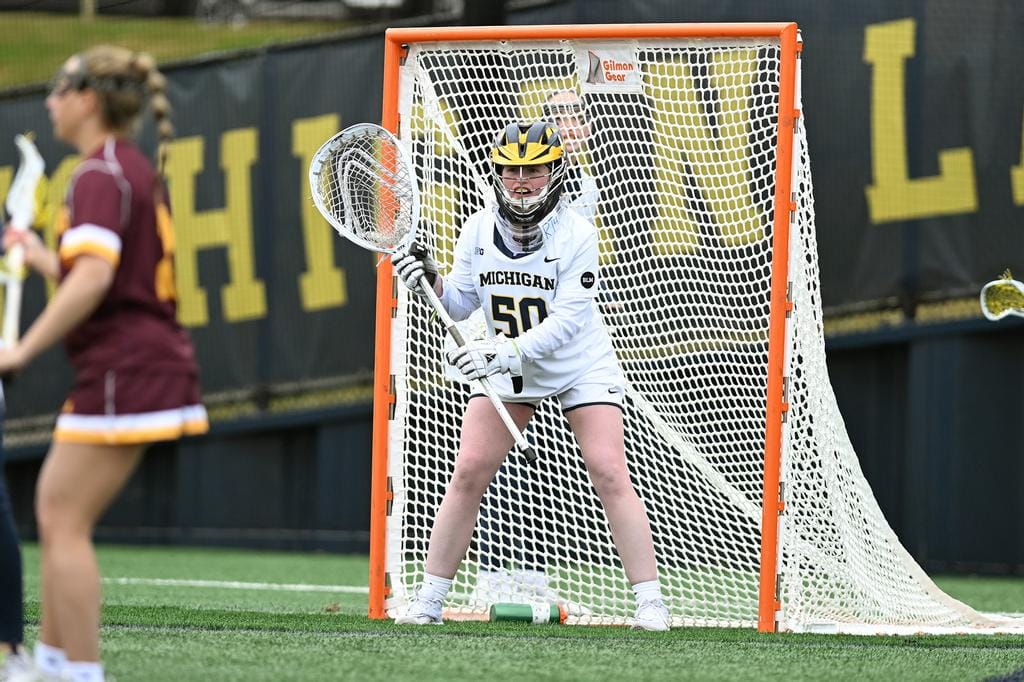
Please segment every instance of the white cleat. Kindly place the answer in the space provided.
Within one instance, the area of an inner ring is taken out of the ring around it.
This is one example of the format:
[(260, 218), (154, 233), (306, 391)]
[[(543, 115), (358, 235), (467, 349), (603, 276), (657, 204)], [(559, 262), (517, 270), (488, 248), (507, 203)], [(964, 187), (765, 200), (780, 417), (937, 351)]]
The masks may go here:
[(31, 682), (42, 681), (51, 679), (56, 680), (61, 678), (55, 677), (49, 677), (39, 672), (36, 668), (33, 659), (27, 654), (21, 653), (19, 654), (8, 654), (0, 668), (0, 682)]
[(396, 617), (394, 623), (404, 625), (443, 625), (442, 610), (442, 600), (421, 598), (417, 595), (403, 614)]
[(638, 603), (633, 623), (630, 629), (662, 632), (670, 630), (670, 617), (669, 612), (663, 601), (659, 599), (657, 600), (645, 600)]
[(0, 682), (69, 682), (71, 679), (64, 676), (54, 676), (45, 674), (35, 670), (21, 671), (10, 673), (0, 668)]

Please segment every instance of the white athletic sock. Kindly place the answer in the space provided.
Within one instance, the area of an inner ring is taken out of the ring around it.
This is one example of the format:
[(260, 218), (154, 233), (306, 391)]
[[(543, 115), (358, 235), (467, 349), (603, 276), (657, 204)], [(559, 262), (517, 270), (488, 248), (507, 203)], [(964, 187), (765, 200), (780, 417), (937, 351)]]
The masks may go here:
[(453, 579), (449, 579), (425, 573), (419, 596), (429, 599), (435, 599), (444, 601), (453, 583)]
[(102, 664), (98, 662), (86, 661), (68, 661), (64, 669), (64, 674), (73, 682), (104, 682), (105, 678)]
[(637, 583), (632, 586), (638, 603), (642, 601), (648, 601), (663, 600), (659, 580), (655, 580)]
[(63, 649), (51, 646), (38, 640), (34, 646), (33, 654), (36, 667), (39, 671), (48, 675), (57, 676), (61, 674), (67, 662), (65, 651)]

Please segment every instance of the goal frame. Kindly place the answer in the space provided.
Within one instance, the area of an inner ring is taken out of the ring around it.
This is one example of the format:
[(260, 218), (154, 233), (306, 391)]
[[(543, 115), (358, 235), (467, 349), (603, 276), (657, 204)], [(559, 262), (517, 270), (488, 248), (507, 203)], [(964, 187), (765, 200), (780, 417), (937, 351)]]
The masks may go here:
[[(792, 302), (788, 291), (790, 226), (796, 207), (792, 191), (793, 150), (796, 121), (799, 117), (797, 78), (797, 60), (801, 49), (796, 22), (742, 23), (610, 24), (416, 28), (391, 28), (385, 34), (382, 114), (381, 125), (396, 135), (399, 131), (399, 76), (401, 64), (410, 43), (530, 40), (777, 37), (780, 42), (779, 106), (775, 130), (776, 180), (773, 201), (773, 219), (763, 481), (758, 612), (758, 631), (776, 632), (780, 605), (777, 592), (779, 517), (784, 507), (780, 486), (780, 472), (784, 415), (788, 409), (784, 380), (787, 328)], [(388, 470), (388, 426), (396, 400), (391, 372), (391, 325), (398, 308), (398, 290), (390, 259), (383, 259), (377, 269), (371, 483), (369, 595), (369, 618), (386, 619), (385, 601), (390, 590), (386, 573), (386, 536), (388, 513), (393, 498)]]

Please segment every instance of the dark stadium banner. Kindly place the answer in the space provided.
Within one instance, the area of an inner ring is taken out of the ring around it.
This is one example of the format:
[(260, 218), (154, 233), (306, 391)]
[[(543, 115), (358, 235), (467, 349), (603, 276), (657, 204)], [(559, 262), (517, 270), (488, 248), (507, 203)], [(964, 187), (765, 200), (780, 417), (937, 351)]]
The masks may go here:
[[(569, 23), (797, 21), (804, 37), (803, 100), (813, 172), (823, 299), (827, 312), (834, 314), (866, 309), (901, 309), (919, 316), (944, 314), (928, 304), (966, 296), (976, 299), (980, 286), (1009, 267), (1024, 274), (1024, 152), (1022, 148), (1024, 43), (1014, 35), (1024, 23), (1024, 4), (1013, 0), (989, 0), (967, 3), (957, 0), (776, 1), (656, 0), (626, 3), (616, 0), (583, 0), (510, 17), (518, 23)], [(974, 300), (966, 310), (949, 310), (951, 315), (981, 316)]]
[[(313, 207), (307, 185), (308, 162), (319, 145), (341, 127), (358, 121), (379, 120), (383, 40), (375, 37), (263, 54), (167, 70), (176, 134), (166, 168), (176, 229), (176, 257), (179, 316), (196, 343), (204, 387), (215, 419), (256, 414), (269, 409), (292, 409), (368, 400), (367, 385), (372, 374), (374, 326), (375, 256), (338, 237)], [(46, 197), (48, 208), (38, 220), (43, 237), (53, 243), (52, 207), (59, 204), (76, 157), (73, 150), (53, 139), (41, 91), (0, 102), (0, 193), (5, 195), (17, 159), (12, 137), (17, 131), (34, 130), (47, 166)], [(37, 426), (44, 437), (72, 379), (59, 348), (32, 365), (8, 390), (14, 444), (18, 442), (18, 426)], [(23, 318), (27, 323), (39, 313), (51, 288), (35, 276), (27, 282)], [(144, 149), (153, 150), (153, 133), (148, 126), (139, 138)], [(23, 419), (37, 414), (38, 422)]]
[[(1024, 154), (1022, 150), (1024, 42), (1015, 34), (1024, 21), (1024, 5), (1010, 0), (964, 3), (959, 0), (877, 0), (851, 3), (796, 0), (716, 2), (582, 0), (508, 13), (510, 24), (794, 20), (800, 24), (805, 42), (803, 102), (814, 176), (823, 301), (831, 315), (864, 310), (896, 310), (919, 316), (932, 303), (973, 296), (981, 285), (1008, 267), (1024, 273)], [(326, 401), (339, 399), (338, 387), (366, 380), (372, 370), (374, 257), (334, 236), (310, 204), (306, 187), (307, 160), (322, 140), (346, 124), (380, 119), (383, 35), (373, 35), (270, 51), (168, 70), (177, 134), (167, 170), (176, 225), (180, 314), (197, 343), (206, 394), (228, 406), (220, 415), (246, 414), (290, 395), (300, 408), (306, 395), (322, 389)], [(14, 133), (35, 129), (47, 166), (50, 211), (41, 218), (41, 231), (52, 241), (52, 206), (59, 202), (73, 159), (68, 148), (52, 140), (41, 90), (0, 99), (0, 194), (6, 194), (16, 157)], [(25, 372), (11, 390), (13, 418), (54, 414), (71, 379), (57, 350)], [(25, 291), (25, 319), (33, 318), (44, 304), (47, 288), (34, 278)], [(141, 135), (144, 148), (153, 148), (149, 128)]]

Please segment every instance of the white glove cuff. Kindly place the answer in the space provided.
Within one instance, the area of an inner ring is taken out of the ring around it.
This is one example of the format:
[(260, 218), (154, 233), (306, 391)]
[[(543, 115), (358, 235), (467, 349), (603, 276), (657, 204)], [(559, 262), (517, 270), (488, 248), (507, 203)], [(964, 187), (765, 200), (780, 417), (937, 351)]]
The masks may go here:
[(495, 350), (499, 355), (499, 361), (502, 367), (507, 367), (509, 375), (516, 376), (522, 376), (523, 372), (522, 363), (522, 359), (517, 344), (513, 341), (507, 341), (498, 345)]

